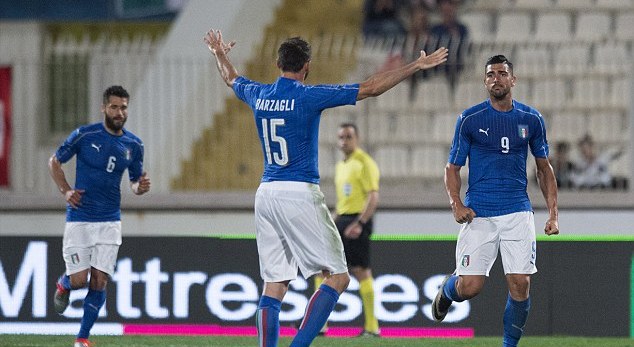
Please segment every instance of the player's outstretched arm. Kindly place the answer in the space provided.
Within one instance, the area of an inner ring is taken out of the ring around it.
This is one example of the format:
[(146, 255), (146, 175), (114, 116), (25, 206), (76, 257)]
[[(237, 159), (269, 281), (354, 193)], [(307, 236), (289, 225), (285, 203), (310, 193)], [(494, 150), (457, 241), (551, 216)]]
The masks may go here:
[(447, 60), (448, 51), (445, 47), (441, 47), (433, 53), (428, 55), (423, 51), (418, 59), (404, 66), (388, 71), (378, 73), (371, 76), (365, 81), (360, 84), (357, 100), (362, 100), (368, 97), (375, 97), (383, 93), (418, 71), (428, 69), (439, 65)]
[(219, 30), (210, 29), (204, 36), (204, 41), (208, 48), (216, 59), (216, 64), (221, 76), (227, 85), (227, 86), (232, 87), (235, 79), (239, 76), (237, 71), (230, 61), (227, 55), (235, 44), (235, 40), (225, 44), (223, 40), (221, 31)]
[(555, 235), (559, 234), (558, 219), (558, 203), (557, 205), (558, 194), (556, 178), (552, 167), (548, 159), (549, 158), (536, 158), (537, 174), (537, 178), (549, 212), (549, 216), (544, 229), (546, 235)]

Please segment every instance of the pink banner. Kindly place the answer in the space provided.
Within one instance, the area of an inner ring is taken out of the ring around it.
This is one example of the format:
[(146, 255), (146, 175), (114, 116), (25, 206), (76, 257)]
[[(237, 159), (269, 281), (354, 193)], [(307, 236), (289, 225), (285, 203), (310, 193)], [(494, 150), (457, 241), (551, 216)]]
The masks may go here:
[(11, 88), (12, 82), (11, 67), (0, 67), (0, 187), (9, 187), (9, 175), (11, 136)]

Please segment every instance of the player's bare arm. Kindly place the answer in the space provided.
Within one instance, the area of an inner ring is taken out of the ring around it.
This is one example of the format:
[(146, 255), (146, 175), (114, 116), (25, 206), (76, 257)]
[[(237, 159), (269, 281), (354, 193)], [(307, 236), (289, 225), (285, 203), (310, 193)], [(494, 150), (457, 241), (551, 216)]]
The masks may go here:
[(549, 158), (536, 158), (537, 174), (539, 185), (546, 202), (547, 207), (549, 211), (549, 216), (544, 229), (546, 235), (555, 235), (559, 234), (558, 217), (558, 206), (557, 204), (558, 194), (556, 178), (552, 167), (548, 159)]
[(445, 168), (444, 180), (447, 193), (448, 194), (455, 220), (461, 224), (465, 223), (470, 223), (476, 215), (474, 211), (470, 208), (465, 206), (464, 205), (460, 197), (461, 181), (460, 172), (461, 166), (448, 163)]
[(208, 48), (216, 59), (216, 66), (227, 86), (232, 87), (235, 79), (239, 76), (237, 71), (228, 58), (227, 54), (235, 44), (235, 40), (225, 44), (223, 40), (221, 31), (219, 30), (210, 29), (204, 37), (204, 41)]
[(441, 47), (430, 55), (426, 55), (425, 51), (421, 51), (420, 57), (414, 61), (401, 67), (388, 71), (378, 73), (371, 76), (365, 81), (360, 84), (357, 100), (362, 100), (368, 97), (375, 97), (385, 92), (416, 72), (434, 67), (446, 61), (447, 59), (448, 51), (445, 47)]
[(50, 175), (56, 184), (61, 194), (64, 195), (66, 202), (72, 206), (73, 208), (77, 208), (81, 203), (81, 196), (84, 191), (82, 190), (77, 190), (72, 188), (67, 181), (61, 164), (54, 154), (50, 158), (48, 162), (48, 166)]
[(132, 182), (131, 183), (131, 190), (132, 190), (134, 194), (139, 195), (145, 194), (145, 193), (149, 192), (151, 184), (150, 179), (147, 175), (147, 172), (143, 172), (138, 181)]

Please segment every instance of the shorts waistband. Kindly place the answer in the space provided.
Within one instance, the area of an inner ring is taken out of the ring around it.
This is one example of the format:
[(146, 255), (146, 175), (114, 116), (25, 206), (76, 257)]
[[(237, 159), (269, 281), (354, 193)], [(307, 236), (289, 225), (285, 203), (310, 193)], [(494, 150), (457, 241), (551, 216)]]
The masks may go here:
[(260, 182), (260, 188), (271, 190), (286, 191), (299, 191), (303, 192), (310, 191), (319, 190), (319, 185), (313, 183), (294, 181), (274, 181), (270, 182)]

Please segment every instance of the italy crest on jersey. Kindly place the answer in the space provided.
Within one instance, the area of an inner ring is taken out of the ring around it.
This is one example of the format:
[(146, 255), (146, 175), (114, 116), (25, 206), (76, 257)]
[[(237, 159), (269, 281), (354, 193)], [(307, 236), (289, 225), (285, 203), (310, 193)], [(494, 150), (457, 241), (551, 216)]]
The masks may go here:
[(520, 125), (522, 124), (518, 125), (518, 134), (520, 138), (525, 139), (528, 137), (528, 125)]

